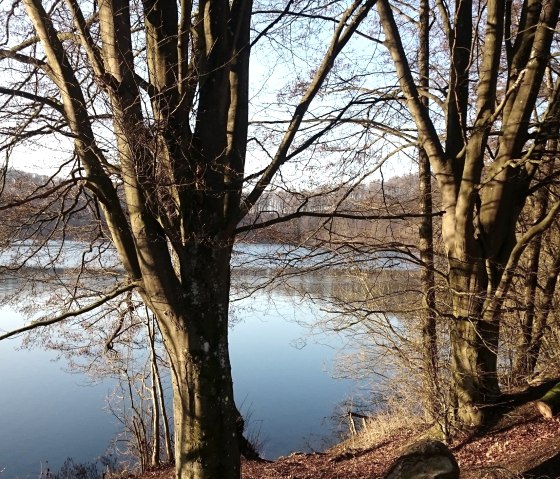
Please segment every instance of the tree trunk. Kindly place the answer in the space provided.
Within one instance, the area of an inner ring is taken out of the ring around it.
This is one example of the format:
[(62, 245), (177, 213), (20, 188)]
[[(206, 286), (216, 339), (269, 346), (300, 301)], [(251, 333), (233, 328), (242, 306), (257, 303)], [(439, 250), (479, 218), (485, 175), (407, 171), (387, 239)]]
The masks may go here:
[(151, 378), (150, 391), (152, 403), (152, 444), (150, 460), (150, 467), (158, 467), (160, 463), (160, 446), (161, 442), (160, 433), (160, 414), (158, 394), (157, 384), (158, 378), (158, 372), (156, 363), (157, 359), (155, 348), (155, 325), (150, 325), (151, 319), (148, 315), (146, 326), (147, 328), (147, 333), (150, 349), (150, 368)]
[(544, 418), (552, 418), (560, 412), (560, 383), (557, 383), (554, 387), (547, 392), (536, 404), (537, 408)]
[(237, 432), (237, 412), (234, 400), (228, 345), (229, 259), (230, 247), (206, 246), (198, 244), (190, 247), (187, 255), (191, 260), (183, 266), (182, 279), (188, 290), (183, 293), (185, 304), (184, 311), (170, 312), (163, 308), (161, 324), (168, 325), (161, 328), (170, 357), (173, 387), (176, 474), (178, 479), (238, 479), (240, 475), (240, 453)]
[(453, 388), (453, 404), (456, 422), (467, 427), (477, 427), (485, 423), (486, 416), (485, 406), (492, 405), (499, 393), (499, 388), (497, 376), (497, 356), (499, 332), (499, 323), (491, 320), (485, 320), (482, 315), (482, 297), (486, 290), (486, 275), (482, 261), (460, 262), (451, 262), (449, 281), (453, 297), (453, 313), (454, 319), (451, 329)]
[(128, 394), (130, 400), (131, 418), (130, 423), (130, 427), (134, 437), (138, 458), (140, 462), (140, 472), (144, 473), (147, 468), (149, 456), (147, 446), (147, 440), (146, 427), (143, 418), (142, 401), (140, 398), (140, 409), (136, 406), (134, 389), (133, 386), (133, 378), (130, 377), (125, 370)]
[[(535, 316), (536, 318), (539, 263), (541, 257), (542, 235), (538, 235), (528, 247), (528, 270), (525, 276), (525, 292), (524, 296), (525, 308), (521, 326), (521, 334), (514, 361), (512, 375), (514, 382), (521, 382), (527, 379), (532, 373), (536, 362), (531, 356), (531, 347), (533, 343), (533, 335), (535, 328)], [(534, 223), (538, 222), (547, 212), (549, 205), (549, 193), (547, 188), (541, 187), (535, 196), (535, 200), (534, 209), (532, 217)], [(545, 168), (544, 175), (549, 176), (553, 173), (554, 161), (549, 160)], [(553, 140), (548, 142), (548, 147), (549, 151), (556, 151), (558, 148), (558, 140)]]
[(170, 464), (174, 463), (174, 454), (172, 446), (171, 435), (169, 427), (169, 421), (167, 411), (166, 403), (162, 384), (160, 371), (156, 360), (153, 364), (156, 372), (156, 383), (160, 408), (161, 412), (163, 428), (163, 433), (165, 446), (166, 456), (167, 463)]
[[(420, 201), (422, 217), (419, 229), (419, 253), (422, 264), (420, 271), (420, 277), (423, 299), (421, 316), (422, 358), (423, 367), (424, 407), (429, 418), (441, 424), (442, 414), (441, 405), (438, 400), (439, 392), (437, 361), (436, 299), (435, 292), (433, 233), (431, 171), (428, 156), (423, 148), (419, 148), (419, 185)], [(428, 0), (422, 0), (420, 4), (420, 46), (418, 55), (419, 73), (419, 86), (428, 92), (429, 86), (429, 4)], [(422, 102), (428, 108), (428, 98), (423, 96)]]
[(543, 337), (545, 333), (549, 315), (553, 307), (553, 300), (559, 273), (560, 275), (560, 255), (555, 260), (547, 279), (543, 293), (544, 300), (536, 314), (531, 335), (531, 343), (527, 354), (528, 366), (527, 365), (529, 374), (534, 374), (538, 361), (543, 340)]
[(531, 244), (528, 249), (528, 257), (529, 265), (525, 277), (525, 291), (524, 295), (525, 309), (521, 323), (521, 335), (516, 349), (512, 373), (512, 378), (514, 382), (518, 384), (524, 382), (530, 374), (531, 369), (530, 348), (532, 341), (532, 337), (536, 308), (536, 297), (538, 282), (539, 261), (540, 257), (542, 240), (539, 236)]
[(231, 378), (229, 370), (229, 360), (224, 355), (224, 345), (220, 346), (221, 352), (217, 353), (204, 346), (210, 343), (205, 341), (197, 351), (185, 352), (184, 358), (174, 358), (173, 363), (177, 375), (182, 381), (173, 380), (174, 398), (176, 475), (181, 479), (240, 478), (240, 457), (235, 422), (232, 418), (235, 410), (232, 383), (225, 378)]

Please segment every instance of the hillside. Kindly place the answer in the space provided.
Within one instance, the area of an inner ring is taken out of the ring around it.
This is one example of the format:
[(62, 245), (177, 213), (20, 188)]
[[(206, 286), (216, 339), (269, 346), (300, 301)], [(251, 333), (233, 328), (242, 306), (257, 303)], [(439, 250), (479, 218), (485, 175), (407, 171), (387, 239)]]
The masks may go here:
[[(238, 240), (243, 242), (284, 243), (299, 244), (314, 236), (314, 241), (331, 243), (335, 245), (346, 244), (350, 238), (354, 244), (374, 245), (380, 243), (406, 242), (417, 229), (417, 219), (407, 217), (406, 213), (418, 214), (418, 180), (414, 174), (361, 184), (350, 190), (339, 189), (324, 191), (320, 189), (288, 191), (273, 189), (265, 194), (238, 226), (239, 230)], [(105, 225), (99, 206), (85, 190), (79, 178), (69, 180), (9, 169), (3, 179), (0, 174), (0, 206), (4, 211), (0, 223), (3, 227), (0, 237), (0, 242), (7, 237), (20, 240), (37, 239), (48, 237), (87, 240), (98, 237), (99, 232)], [(373, 216), (384, 218), (373, 222), (364, 218)], [(123, 201), (123, 192), (118, 190)], [(338, 217), (329, 219), (330, 214)]]
[[(461, 479), (560, 479), (560, 417), (546, 420), (540, 416), (533, 404), (547, 386), (543, 386), (504, 397), (500, 419), (488, 430), (480, 435), (458, 439), (450, 447), (461, 468)], [(242, 479), (381, 479), (384, 473), (404, 448), (425, 435), (425, 431), (402, 428), (398, 432), (369, 443), (367, 439), (359, 435), (352, 438), (324, 453), (305, 454), (295, 453), (272, 462), (243, 461)], [(171, 468), (147, 473), (135, 479), (173, 479), (175, 473)]]
[[(511, 426), (501, 426), (482, 436), (454, 443), (451, 449), (457, 460), (461, 469), (461, 478), (467, 479), (560, 478), (560, 419), (556, 418), (548, 421), (520, 409), (514, 414), (520, 414)], [(381, 479), (393, 461), (405, 447), (416, 439), (418, 435), (406, 433), (401, 435), (395, 435), (382, 442), (365, 448), (349, 449), (345, 451), (338, 449), (322, 454), (295, 454), (272, 463), (244, 462), (242, 479)]]

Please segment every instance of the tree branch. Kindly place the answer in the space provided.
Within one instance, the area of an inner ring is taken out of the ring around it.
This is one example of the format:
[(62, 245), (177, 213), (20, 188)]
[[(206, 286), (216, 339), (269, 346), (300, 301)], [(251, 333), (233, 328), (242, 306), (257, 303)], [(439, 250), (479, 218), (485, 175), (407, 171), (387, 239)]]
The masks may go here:
[(52, 73), (52, 71), (47, 63), (43, 61), (30, 56), (18, 53), (12, 50), (0, 49), (0, 59), (10, 59), (15, 60), (21, 63), (28, 64), (36, 67), (50, 74)]
[(78, 316), (91, 311), (99, 307), (118, 296), (139, 286), (138, 282), (133, 282), (123, 287), (117, 288), (99, 300), (81, 309), (67, 312), (59, 316), (50, 319), (34, 321), (28, 325), (22, 327), (8, 332), (0, 336), (0, 341), (19, 334), (41, 327), (47, 326), (61, 322), (69, 318)]
[(436, 217), (445, 215), (445, 211), (438, 211), (427, 215), (420, 213), (406, 213), (394, 215), (360, 215), (351, 213), (333, 212), (328, 213), (304, 211), (296, 211), (296, 212), (269, 220), (240, 227), (236, 229), (236, 233), (240, 233), (268, 227), (277, 224), (286, 222), (295, 219), (304, 217), (325, 218), (338, 218), (358, 220), (365, 220), (369, 221), (374, 220), (402, 220), (412, 218), (422, 218), (427, 216)]
[(514, 270), (517, 265), (522, 254), (528, 245), (536, 236), (541, 234), (547, 230), (556, 218), (560, 210), (560, 201), (557, 201), (550, 209), (546, 216), (542, 220), (535, 224), (525, 232), (517, 242), (511, 252), (499, 285), (491, 299), (486, 301), (485, 307), (485, 311), (489, 311), (492, 316), (492, 321), (501, 311), (501, 306), (510, 287), (514, 274)]
[(49, 106), (64, 116), (64, 110), (63, 105), (55, 100), (37, 95), (16, 89), (1, 87), (0, 85), (0, 94), (9, 95), (26, 99)]
[[(338, 55), (348, 42), (354, 33), (378, 0), (367, 0), (360, 8), (361, 0), (355, 0), (351, 6), (345, 11), (334, 33), (326, 54), (306, 92), (296, 108), (275, 156), (253, 189), (246, 198), (239, 215), (238, 221), (244, 217), (262, 194), (280, 167), (286, 162), (288, 152), (298, 131), (304, 116), (307, 112), (311, 103), (317, 94), (331, 70)], [(352, 18), (351, 23), (347, 23)]]

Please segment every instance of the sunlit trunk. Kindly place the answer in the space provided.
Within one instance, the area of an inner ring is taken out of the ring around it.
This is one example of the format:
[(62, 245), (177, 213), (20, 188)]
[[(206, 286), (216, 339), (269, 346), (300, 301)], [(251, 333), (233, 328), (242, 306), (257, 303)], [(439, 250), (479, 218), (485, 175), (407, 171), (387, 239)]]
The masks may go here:
[(147, 329), (147, 333), (150, 349), (150, 368), (151, 378), (150, 391), (152, 403), (152, 431), (151, 438), (152, 444), (150, 460), (151, 467), (155, 467), (159, 465), (160, 461), (160, 446), (161, 442), (160, 433), (160, 413), (157, 384), (158, 380), (157, 359), (155, 348), (155, 325), (150, 325), (151, 319), (148, 317), (146, 325)]
[(163, 434), (165, 446), (166, 458), (167, 463), (174, 463), (174, 452), (172, 446), (171, 434), (169, 426), (169, 422), (165, 397), (158, 365), (156, 360), (154, 363), (154, 367), (156, 371), (156, 383), (160, 408), (161, 412), (163, 428)]
[(482, 425), (487, 417), (485, 407), (492, 404), (499, 393), (497, 373), (497, 358), (499, 330), (499, 322), (483, 319), (483, 296), (486, 291), (486, 280), (483, 262), (454, 262), (452, 264), (449, 280), (453, 299), (453, 321), (451, 329), (453, 388), (453, 396), (452, 400), (457, 421), (467, 427), (474, 427)]
[[(176, 327), (168, 332), (169, 336), (164, 338), (170, 356), (173, 388), (176, 477), (180, 479), (238, 479), (240, 475), (240, 455), (237, 431), (237, 411), (235, 407), (228, 344), (229, 260), (229, 248), (224, 248), (198, 245), (190, 251), (191, 262), (183, 269), (185, 311), (177, 311)], [(169, 325), (169, 316), (166, 320)]]

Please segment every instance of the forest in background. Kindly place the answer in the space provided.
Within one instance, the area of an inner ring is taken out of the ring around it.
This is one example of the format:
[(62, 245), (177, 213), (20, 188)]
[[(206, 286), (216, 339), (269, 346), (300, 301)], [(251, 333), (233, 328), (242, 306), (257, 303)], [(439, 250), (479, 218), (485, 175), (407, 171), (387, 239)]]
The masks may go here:
[[(418, 198), (418, 179), (412, 174), (359, 184), (349, 192), (341, 188), (329, 191), (319, 189), (295, 191), (278, 190), (264, 194), (238, 226), (241, 232), (237, 241), (261, 243), (269, 242), (291, 244), (303, 244), (314, 239), (316, 230), (320, 230), (325, 218), (311, 217), (309, 213), (324, 213), (336, 209), (337, 213), (351, 217), (336, 217), (336, 225), (332, 229), (335, 236), (359, 239), (376, 228), (393, 232), (396, 238), (410, 237), (410, 232), (398, 233), (408, 227), (417, 228), (418, 222), (409, 221), (407, 226), (398, 214), (419, 213)], [(5, 236), (24, 241), (28, 239), (60, 239), (65, 237), (69, 239), (89, 241), (93, 226), (103, 218), (95, 202), (82, 198), (77, 200), (70, 184), (64, 185), (62, 180), (45, 175), (10, 169), (3, 175), (2, 202), (5, 213), (3, 217)], [(29, 215), (29, 221), (21, 217), (20, 212), (9, 207), (37, 194), (48, 186), (58, 188), (63, 192), (67, 189), (67, 197), (63, 193), (53, 201), (45, 197), (33, 205), (28, 205), (26, 211)], [(385, 220), (378, 220), (372, 225), (369, 219), (371, 215), (387, 216)], [(61, 222), (65, 209), (72, 212), (67, 221)], [(265, 228), (251, 226), (262, 223), (272, 223)], [(38, 235), (34, 229), (42, 225)], [(319, 239), (326, 241), (326, 232)], [(361, 215), (365, 220), (357, 219)], [(286, 219), (290, 215), (294, 219)]]

